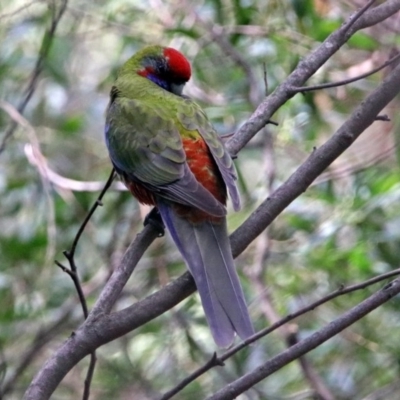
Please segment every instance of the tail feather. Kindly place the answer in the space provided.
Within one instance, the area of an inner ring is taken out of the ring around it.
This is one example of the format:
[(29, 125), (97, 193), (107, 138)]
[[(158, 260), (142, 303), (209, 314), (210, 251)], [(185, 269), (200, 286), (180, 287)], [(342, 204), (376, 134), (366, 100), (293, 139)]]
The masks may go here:
[(160, 200), (158, 207), (165, 224), (170, 232), (173, 239), (181, 253), (196, 283), (201, 299), (208, 323), (215, 341), (220, 347), (227, 347), (233, 342), (235, 331), (243, 340), (252, 335), (254, 331), (248, 312), (242, 289), (235, 269), (228, 237), (225, 217), (218, 223), (213, 223), (209, 221), (193, 224), (177, 215), (169, 205)]
[(220, 224), (214, 224), (208, 221), (204, 222), (196, 231), (198, 242), (202, 244), (200, 247), (203, 254), (204, 266), (209, 280), (212, 284), (214, 291), (218, 301), (222, 306), (239, 336), (244, 339), (252, 335), (254, 331), (249, 315), (243, 292), (236, 270), (233, 259), (227, 229), (226, 220), (224, 217)]

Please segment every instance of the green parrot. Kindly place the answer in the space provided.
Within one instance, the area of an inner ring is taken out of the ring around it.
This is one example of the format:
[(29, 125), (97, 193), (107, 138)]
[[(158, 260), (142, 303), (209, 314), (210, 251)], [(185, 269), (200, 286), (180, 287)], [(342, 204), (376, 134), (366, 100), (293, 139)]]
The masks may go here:
[(243, 340), (254, 333), (241, 286), (235, 268), (227, 232), (226, 211), (227, 192), (229, 192), (235, 210), (240, 209), (240, 198), (236, 184), (236, 172), (231, 158), (218, 135), (199, 105), (182, 94), (183, 86), (191, 77), (191, 66), (185, 57), (174, 48), (151, 46), (143, 49), (130, 58), (120, 69), (110, 95), (110, 102), (107, 109), (105, 132), (106, 142), (111, 160), (117, 172), (130, 191), (141, 203), (155, 206), (183, 257), (195, 281), (212, 335), (218, 346), (227, 347), (232, 343), (236, 332)]

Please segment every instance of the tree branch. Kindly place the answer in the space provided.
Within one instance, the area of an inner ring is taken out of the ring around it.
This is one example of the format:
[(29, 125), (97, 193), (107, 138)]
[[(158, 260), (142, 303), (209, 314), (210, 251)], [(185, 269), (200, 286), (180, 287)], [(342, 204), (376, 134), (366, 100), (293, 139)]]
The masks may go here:
[[(251, 139), (260, 129), (264, 127), (275, 112), (288, 100), (294, 95), (293, 88), (301, 86), (325, 63), (349, 40), (351, 36), (359, 30), (375, 24), (387, 18), (400, 10), (400, 2), (397, 0), (389, 0), (367, 12), (363, 7), (364, 14), (356, 13), (351, 16), (346, 23), (337, 30), (327, 37), (323, 43), (303, 59), (285, 81), (274, 90), (257, 108), (250, 118), (246, 122), (227, 143), (227, 147), (233, 155), (236, 155)], [(372, 2), (367, 3), (370, 6)]]
[(347, 85), (354, 82), (361, 80), (374, 74), (378, 72), (386, 67), (391, 65), (400, 59), (400, 52), (394, 56), (381, 65), (374, 69), (370, 71), (355, 77), (336, 82), (332, 82), (315, 85), (292, 88), (290, 89), (295, 93), (302, 93), (310, 91), (336, 87)]
[(251, 388), (251, 387), (299, 357), (307, 353), (328, 340), (366, 315), (391, 299), (391, 298), (400, 293), (400, 280), (394, 280), (382, 289), (345, 313), (340, 317), (330, 323), (323, 328), (274, 357), (259, 367), (228, 385), (213, 395), (207, 398), (207, 400), (229, 400), (235, 398), (240, 394)]
[(340, 296), (351, 293), (355, 291), (363, 289), (369, 286), (387, 279), (400, 275), (400, 268), (377, 276), (363, 282), (345, 287), (340, 287), (335, 291), (304, 307), (282, 318), (274, 323), (270, 326), (258, 332), (244, 342), (238, 344), (227, 351), (218, 357), (213, 356), (210, 360), (189, 375), (172, 389), (164, 394), (160, 400), (167, 400), (180, 391), (198, 377), (214, 367), (222, 364), (228, 359), (250, 344), (265, 336), (288, 323), (326, 303), (331, 300)]
[(246, 223), (239, 227), (231, 236), (232, 248), (236, 248), (240, 254), (249, 243), (242, 238), (257, 236), (296, 198), (305, 191), (318, 176), (338, 157), (351, 145), (364, 130), (374, 122), (376, 117), (380, 112), (400, 91), (400, 65), (398, 65), (384, 80), (355, 110), (350, 117), (329, 140), (313, 152), (303, 164), (296, 170), (294, 174), (269, 197), (251, 214)]
[[(96, 201), (92, 206), (77, 232), (76, 234), (70, 250), (65, 250), (63, 253), (67, 259), (70, 267), (68, 268), (56, 260), (55, 263), (66, 273), (70, 276), (75, 286), (83, 312), (85, 320), (87, 319), (89, 314), (86, 299), (82, 287), (78, 272), (78, 269), (75, 260), (75, 254), (77, 246), (86, 226), (94, 213), (99, 206), (102, 206), (102, 199), (114, 180), (115, 174), (115, 170), (113, 168), (106, 182)], [(91, 383), (96, 363), (96, 354), (94, 350), (90, 355), (90, 362), (84, 384), (84, 389), (82, 399), (87, 400), (89, 399)]]

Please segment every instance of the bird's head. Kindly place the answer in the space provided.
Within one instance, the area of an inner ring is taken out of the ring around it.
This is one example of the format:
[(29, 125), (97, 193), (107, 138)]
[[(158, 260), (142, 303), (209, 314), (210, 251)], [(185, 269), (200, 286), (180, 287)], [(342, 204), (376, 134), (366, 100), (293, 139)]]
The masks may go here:
[(191, 77), (191, 68), (190, 64), (183, 54), (173, 48), (158, 46), (150, 46), (141, 50), (129, 59), (121, 69), (120, 73), (131, 73), (133, 72), (142, 77), (150, 80), (154, 83), (166, 90), (177, 95), (181, 96), (184, 85)]

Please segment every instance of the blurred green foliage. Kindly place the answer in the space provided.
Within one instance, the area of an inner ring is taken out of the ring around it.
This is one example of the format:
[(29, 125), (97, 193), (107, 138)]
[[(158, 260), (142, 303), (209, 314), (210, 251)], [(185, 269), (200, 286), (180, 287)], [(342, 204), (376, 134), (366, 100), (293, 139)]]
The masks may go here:
[[(335, 0), (252, 1), (233, 0), (173, 1), (143, 0), (90, 2), (70, 0), (57, 32), (36, 89), (24, 115), (31, 128), (19, 124), (0, 157), (0, 376), (7, 399), (18, 399), (46, 358), (83, 319), (72, 280), (54, 264), (54, 258), (64, 263), (62, 251), (70, 247), (78, 229), (100, 189), (92, 190), (93, 181), (105, 181), (111, 169), (103, 139), (103, 123), (108, 94), (118, 66), (138, 49), (153, 42), (178, 48), (193, 62), (193, 77), (185, 92), (201, 103), (221, 134), (234, 132), (246, 119), (265, 95), (264, 64), (267, 72), (269, 93), (288, 76), (299, 60), (340, 26), (352, 10), (348, 1)], [(399, 101), (386, 112), (393, 122), (378, 122), (305, 193), (290, 206), (237, 261), (253, 320), (258, 330), (272, 323), (263, 310), (264, 293), (255, 288), (251, 270), (262, 267), (261, 281), (277, 314), (284, 316), (344, 285), (359, 282), (399, 267), (400, 251), (400, 199), (399, 166), (396, 149), (400, 119), (393, 111)], [(92, 399), (154, 399), (208, 359), (215, 349), (197, 296), (192, 296), (174, 309), (132, 333), (100, 349), (92, 389)], [(354, 108), (382, 78), (382, 73), (348, 86), (296, 96), (273, 116), (279, 125), (260, 133), (240, 154), (237, 162), (244, 201), (244, 210), (229, 217), (232, 229), (242, 223), (248, 214), (297, 168), (315, 146), (320, 145), (344, 122)], [(359, 399), (398, 380), (400, 348), (398, 340), (400, 329), (399, 299), (395, 299), (307, 356), (321, 379), (337, 399)], [(79, 242), (76, 260), (90, 307), (128, 245), (142, 226), (144, 211), (128, 193), (114, 190), (109, 192)], [(0, 99), (17, 108), (29, 81), (51, 14), (47, 2), (12, 0), (0, 4)], [(313, 78), (311, 84), (343, 79), (370, 70), (377, 59), (385, 58), (396, 43), (396, 30), (378, 26), (354, 36)], [(185, 270), (180, 256), (168, 237), (157, 240), (146, 253), (117, 304), (118, 310), (152, 293)], [(267, 337), (187, 387), (177, 398), (202, 399), (286, 347), (279, 331)], [(312, 390), (298, 363), (293, 363), (249, 391), (243, 398), (312, 398)], [(384, 284), (379, 284), (332, 301), (295, 321), (301, 339), (360, 302)], [(88, 362), (84, 360), (67, 377), (54, 395), (55, 399), (79, 398)], [(0, 131), (5, 132), (12, 118), (3, 106), (0, 115)], [(248, 65), (256, 84), (249, 87)], [(35, 357), (22, 364), (32, 349)], [(232, 56), (232, 48), (240, 57), (239, 61)]]

